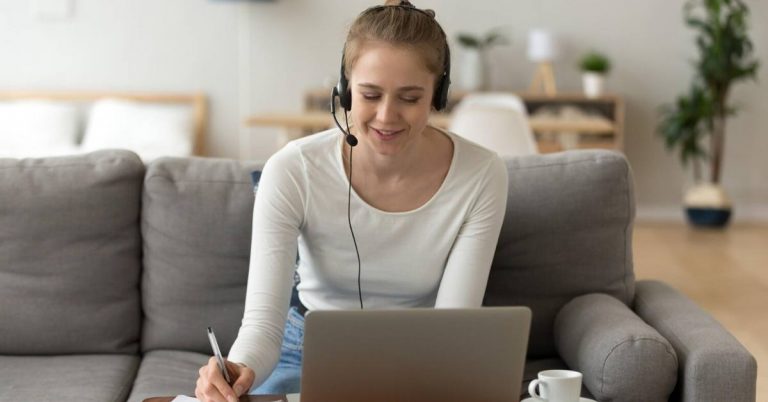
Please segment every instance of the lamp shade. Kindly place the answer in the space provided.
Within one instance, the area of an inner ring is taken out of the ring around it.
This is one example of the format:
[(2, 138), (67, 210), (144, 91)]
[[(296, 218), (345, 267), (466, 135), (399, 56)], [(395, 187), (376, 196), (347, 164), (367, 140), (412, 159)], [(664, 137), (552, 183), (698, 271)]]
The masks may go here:
[(528, 39), (528, 59), (534, 62), (548, 62), (557, 59), (560, 51), (557, 39), (554, 33), (550, 31), (542, 29), (534, 29), (529, 32)]

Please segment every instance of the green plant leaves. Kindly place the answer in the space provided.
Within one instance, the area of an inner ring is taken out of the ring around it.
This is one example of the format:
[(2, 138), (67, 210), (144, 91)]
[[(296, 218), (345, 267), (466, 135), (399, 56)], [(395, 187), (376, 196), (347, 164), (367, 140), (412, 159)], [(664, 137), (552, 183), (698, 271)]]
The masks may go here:
[[(698, 58), (692, 63), (696, 73), (689, 92), (678, 97), (673, 105), (664, 105), (661, 110), (661, 120), (657, 128), (658, 133), (664, 138), (667, 149), (673, 150), (677, 147), (683, 165), (701, 160), (719, 161), (722, 157), (722, 141), (713, 141), (715, 145), (707, 152), (701, 144), (705, 137), (713, 136), (717, 138), (724, 135), (724, 124), (715, 125), (715, 121), (722, 122), (725, 117), (735, 113), (735, 108), (728, 106), (727, 101), (730, 88), (734, 82), (748, 78), (755, 78), (759, 63), (752, 55), (753, 45), (747, 33), (747, 22), (749, 11), (743, 0), (688, 0), (684, 7), (684, 22), (697, 32), (696, 43)], [(720, 176), (719, 163), (714, 163), (712, 170), (712, 179), (717, 181)]]
[(471, 48), (476, 48), (481, 50), (496, 45), (504, 45), (509, 44), (509, 41), (499, 28), (491, 30), (483, 36), (475, 35), (463, 32), (458, 34), (457, 38), (461, 46)]
[(476, 37), (466, 33), (460, 33), (457, 38), (460, 44), (465, 47), (474, 48), (479, 48), (480, 46), (480, 42)]
[(594, 51), (592, 51), (583, 56), (579, 62), (579, 66), (582, 71), (600, 73), (604, 74), (611, 70), (611, 64), (609, 59), (604, 54)]

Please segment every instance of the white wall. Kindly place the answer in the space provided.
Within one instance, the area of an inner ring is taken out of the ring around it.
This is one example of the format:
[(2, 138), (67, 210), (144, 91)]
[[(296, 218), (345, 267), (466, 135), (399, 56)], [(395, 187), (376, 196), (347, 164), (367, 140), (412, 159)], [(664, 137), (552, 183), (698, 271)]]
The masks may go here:
[[(302, 107), (302, 96), (306, 88), (315, 88), (336, 77), (346, 29), (358, 12), (377, 2), (358, 0), (277, 0), (270, 2), (227, 0), (72, 0), (75, 12), (70, 19), (44, 22), (33, 18), (29, 10), (30, 0), (0, 0), (0, 89), (122, 90), (145, 91), (203, 91), (209, 95), (211, 107), (208, 148), (213, 156), (267, 158), (275, 149), (276, 129), (245, 129), (242, 122), (249, 114), (271, 111), (299, 111)], [(452, 38), (460, 31), (482, 33), (495, 26), (505, 26), (513, 44), (492, 51), (492, 85), (497, 89), (520, 90), (527, 87), (534, 68), (525, 58), (526, 32), (533, 27), (547, 27), (559, 33), (567, 45), (562, 59), (555, 66), (560, 91), (578, 91), (581, 83), (575, 65), (579, 54), (594, 47), (610, 55), (615, 67), (608, 83), (610, 91), (626, 97), (626, 152), (635, 173), (639, 217), (681, 219), (680, 198), (687, 175), (681, 171), (676, 155), (668, 154), (654, 132), (658, 107), (688, 87), (692, 71), (688, 61), (695, 55), (692, 32), (682, 24), (681, 1), (657, 0), (629, 1), (601, 0), (416, 0), (417, 6), (436, 9), (438, 19)], [(729, 121), (723, 184), (734, 199), (737, 219), (757, 218), (768, 221), (768, 120), (768, 94), (762, 81), (767, 75), (765, 65), (758, 82), (736, 85), (732, 100), (743, 107), (741, 114)], [(746, 0), (752, 10), (752, 35), (758, 56), (768, 62), (768, 4), (762, 0)], [(453, 45), (454, 78), (460, 69), (461, 50)]]
[(208, 149), (213, 155), (237, 155), (239, 121), (238, 98), (238, 2), (198, 0), (72, 0), (73, 12), (70, 18), (59, 20), (39, 20), (30, 11), (33, 0), (0, 0), (0, 90), (106, 90), (183, 92), (203, 91), (211, 98), (211, 120), (209, 130)]

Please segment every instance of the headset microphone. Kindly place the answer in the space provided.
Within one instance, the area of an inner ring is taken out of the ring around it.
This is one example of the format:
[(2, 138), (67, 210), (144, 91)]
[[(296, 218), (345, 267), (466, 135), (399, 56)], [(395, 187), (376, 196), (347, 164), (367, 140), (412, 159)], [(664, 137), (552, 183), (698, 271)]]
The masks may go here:
[(347, 134), (346, 138), (346, 142), (352, 147), (356, 146), (358, 142), (356, 137), (355, 136), (351, 134)]
[[(330, 102), (331, 109), (331, 113), (336, 125), (342, 132), (345, 136), (345, 139), (348, 145), (352, 147), (356, 146), (358, 142), (357, 138), (348, 131), (343, 129), (336, 116), (336, 110), (335, 101), (337, 97), (341, 99), (339, 92), (337, 87), (333, 87), (332, 94)], [(345, 109), (345, 118), (346, 116), (347, 108), (343, 108)]]

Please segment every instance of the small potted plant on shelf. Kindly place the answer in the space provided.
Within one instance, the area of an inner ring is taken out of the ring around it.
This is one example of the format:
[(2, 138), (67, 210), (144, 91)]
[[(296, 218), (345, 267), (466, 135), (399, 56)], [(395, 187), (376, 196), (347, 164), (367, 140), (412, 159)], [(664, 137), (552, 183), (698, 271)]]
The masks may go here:
[(478, 36), (467, 33), (459, 33), (457, 39), (463, 50), (462, 59), (462, 63), (459, 78), (459, 86), (463, 89), (471, 91), (482, 90), (486, 90), (488, 85), (488, 76), (486, 55), (485, 53), (487, 49), (495, 45), (508, 44), (508, 41), (498, 28), (490, 31), (483, 36)]
[[(689, 222), (695, 226), (706, 227), (726, 227), (731, 215), (731, 204), (720, 184), (725, 141), (725, 125), (727, 117), (735, 115), (736, 109), (728, 104), (729, 92), (734, 82), (755, 77), (759, 63), (752, 56), (753, 45), (747, 33), (747, 21), (749, 10), (742, 0), (689, 0), (684, 7), (686, 24), (697, 31), (698, 58), (694, 62), (694, 79), (688, 92), (677, 97), (674, 104), (662, 106), (662, 118), (657, 129), (668, 150), (678, 149), (683, 166), (692, 165), (694, 184), (685, 194), (684, 201)], [(704, 162), (708, 164), (709, 176), (705, 177), (702, 166)]]
[(591, 51), (583, 56), (579, 62), (579, 66), (582, 72), (583, 89), (586, 96), (590, 98), (595, 98), (601, 96), (604, 90), (604, 85), (605, 77), (611, 68), (610, 60), (603, 54), (595, 51)]

